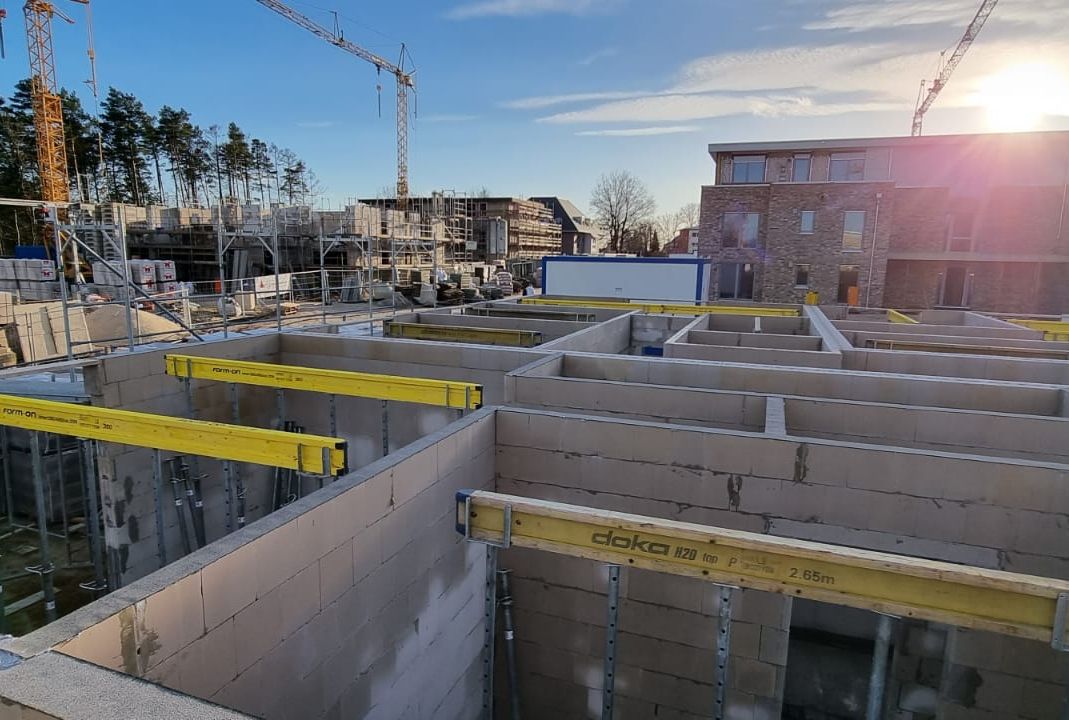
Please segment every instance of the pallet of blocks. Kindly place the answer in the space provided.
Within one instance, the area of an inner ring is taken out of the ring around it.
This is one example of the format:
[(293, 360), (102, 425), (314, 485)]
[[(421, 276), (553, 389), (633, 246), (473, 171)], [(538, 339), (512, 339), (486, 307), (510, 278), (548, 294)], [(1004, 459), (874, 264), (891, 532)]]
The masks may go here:
[[(5, 339), (10, 345), (0, 349), (0, 367), (7, 360), (4, 350), (11, 352), (13, 365), (16, 353), (10, 351), (15, 347), (19, 362), (30, 363), (65, 358), (67, 354), (67, 333), (62, 302), (45, 302), (15, 303), (11, 293), (0, 292), (0, 323), (5, 329)], [(84, 310), (79, 307), (68, 309), (67, 314), (69, 320), (72, 351), (75, 355), (95, 351), (90, 338)]]

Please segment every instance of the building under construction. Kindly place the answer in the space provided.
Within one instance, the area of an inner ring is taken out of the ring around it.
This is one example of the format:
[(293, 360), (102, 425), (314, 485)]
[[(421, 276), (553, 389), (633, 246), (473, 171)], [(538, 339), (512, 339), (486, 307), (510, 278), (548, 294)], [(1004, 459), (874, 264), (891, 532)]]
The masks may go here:
[[(3, 643), (0, 683), (5, 717), (350, 718), (1056, 718), (1066, 705), (1069, 568), (1064, 547), (1069, 409), (1069, 324), (1051, 319), (1000, 318), (962, 311), (899, 312), (791, 305), (681, 305), (538, 297), (398, 315), (372, 337), (342, 325), (174, 344), (5, 374), (0, 398), (4, 468), (15, 554), (40, 590), (27, 602), (51, 623)], [(67, 520), (49, 520), (64, 487)], [(68, 536), (79, 564), (62, 559)]]

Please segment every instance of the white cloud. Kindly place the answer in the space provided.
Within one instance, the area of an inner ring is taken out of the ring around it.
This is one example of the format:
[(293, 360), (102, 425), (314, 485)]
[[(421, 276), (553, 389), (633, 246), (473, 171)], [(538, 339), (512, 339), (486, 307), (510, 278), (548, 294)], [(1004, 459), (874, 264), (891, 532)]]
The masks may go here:
[(589, 66), (600, 60), (616, 56), (618, 53), (618, 49), (609, 47), (594, 52), (584, 57), (577, 62), (577, 65), (582, 66)]
[(550, 96), (537, 96), (502, 102), (503, 107), (511, 109), (539, 109), (557, 105), (599, 101), (616, 100), (643, 96), (651, 93), (634, 91), (607, 91), (603, 92), (578, 93)]
[(609, 10), (617, 4), (616, 0), (479, 0), (454, 7), (446, 13), (447, 17), (457, 20), (486, 17), (518, 17), (551, 14), (585, 15)]
[(578, 136), (636, 137), (688, 133), (700, 130), (699, 126), (652, 126), (633, 128), (588, 130), (574, 133)]
[[(870, 0), (863, 2), (855, 2), (828, 10), (822, 18), (803, 25), (806, 30), (843, 30), (855, 32), (902, 26), (909, 26), (942, 24), (954, 26), (965, 26), (974, 18), (978, 8), (977, 0)], [(1002, 0), (991, 15), (991, 22), (1001, 24), (1009, 23), (1047, 28), (1069, 19), (1069, 5), (1062, 0)]]
[(541, 118), (539, 122), (558, 124), (585, 123), (690, 121), (745, 114), (767, 117), (800, 116), (824, 116), (855, 112), (893, 109), (905, 107), (899, 104), (880, 102), (839, 102), (821, 103), (806, 95), (747, 96), (708, 94), (671, 94), (646, 97), (597, 105), (586, 109), (556, 114)]

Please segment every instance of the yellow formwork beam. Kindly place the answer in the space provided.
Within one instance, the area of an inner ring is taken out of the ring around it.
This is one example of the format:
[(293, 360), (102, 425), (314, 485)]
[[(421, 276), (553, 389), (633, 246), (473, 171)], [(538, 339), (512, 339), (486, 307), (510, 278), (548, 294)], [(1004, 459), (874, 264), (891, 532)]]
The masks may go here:
[(1009, 322), (1034, 330), (1044, 332), (1044, 340), (1053, 341), (1069, 341), (1069, 322), (1057, 321), (1046, 321), (1023, 319), (1010, 319)]
[[(1069, 582), (751, 533), (480, 491), (457, 493), (457, 530), (473, 540), (528, 548), (651, 570), (885, 613), (1041, 640), (1065, 640), (1064, 616), (1058, 623), (1058, 608), (1069, 609)], [(1051, 637), (1060, 625), (1060, 638)]]
[(195, 356), (170, 354), (165, 356), (167, 374), (180, 378), (190, 378), (356, 397), (423, 404), (449, 408), (474, 410), (482, 406), (483, 386), (475, 383), (322, 369)]
[(865, 345), (868, 349), (911, 351), (953, 354), (986, 355), (1032, 359), (1069, 360), (1069, 350), (976, 345), (930, 342), (915, 340), (907, 340), (870, 338), (865, 340)]
[(341, 439), (150, 414), (5, 395), (0, 395), (0, 425), (192, 455), (292, 469), (315, 475), (341, 475), (347, 472), (347, 442)]
[(535, 297), (525, 297), (520, 302), (524, 304), (571, 306), (609, 309), (636, 310), (651, 314), (670, 314), (693, 315), (714, 314), (771, 317), (800, 317), (800, 311), (794, 308), (774, 308), (750, 306), (712, 305), (695, 305), (664, 303), (630, 302), (598, 300), (559, 299)]
[(887, 318), (889, 322), (903, 324), (918, 324), (917, 320), (906, 315), (896, 310), (888, 309), (887, 312)]
[(384, 332), (388, 337), (410, 339), (467, 343), (528, 348), (540, 345), (543, 341), (542, 333), (537, 331), (506, 329), (437, 325), (418, 323), (404, 323), (385, 321)]

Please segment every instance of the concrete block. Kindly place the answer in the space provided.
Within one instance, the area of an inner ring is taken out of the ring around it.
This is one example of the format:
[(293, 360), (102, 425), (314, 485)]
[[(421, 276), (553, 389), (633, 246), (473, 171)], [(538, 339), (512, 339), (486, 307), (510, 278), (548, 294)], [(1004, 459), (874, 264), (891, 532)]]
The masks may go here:
[(324, 608), (330, 605), (347, 590), (354, 585), (354, 563), (353, 540), (349, 540), (333, 550), (319, 560), (320, 592), (320, 607)]
[(201, 573), (204, 611), (204, 628), (210, 631), (252, 603), (256, 598), (258, 578), (256, 543), (249, 543), (234, 550), (204, 567)]
[(737, 621), (731, 621), (731, 638), (730, 655), (756, 660), (760, 659), (762, 626), (752, 623)]
[(256, 596), (262, 597), (288, 579), (294, 576), (301, 568), (300, 562), (303, 557), (298, 545), (297, 520), (292, 520), (262, 535), (250, 544), (255, 558), (254, 567), (256, 575)]
[(202, 600), (201, 575), (198, 571), (182, 579), (143, 600), (143, 625), (147, 633), (154, 636), (154, 642), (146, 643), (146, 651), (140, 659), (141, 666), (147, 669), (156, 665), (202, 636), (204, 632), (204, 608)]
[(280, 586), (278, 590), (281, 602), (282, 617), (281, 628), (283, 637), (288, 637), (315, 615), (319, 611), (320, 590), (319, 563), (309, 566)]
[(1017, 713), (1023, 701), (1024, 680), (1020, 677), (985, 670), (982, 674), (982, 682), (976, 690), (975, 701), (976, 707), (992, 711), (1003, 716)]
[(766, 626), (761, 626), (760, 652), (759, 659), (764, 662), (780, 666), (786, 666), (788, 657), (789, 631)]
[(733, 688), (760, 697), (774, 697), (777, 689), (777, 677), (775, 667), (769, 664), (743, 657), (736, 656), (732, 658), (729, 676)]
[(238, 613), (234, 619), (235, 635), (238, 640), (236, 648), (236, 667), (238, 672), (242, 673), (261, 661), (271, 650), (280, 644), (283, 638), (282, 625), (283, 619), (280, 589), (275, 588)]

